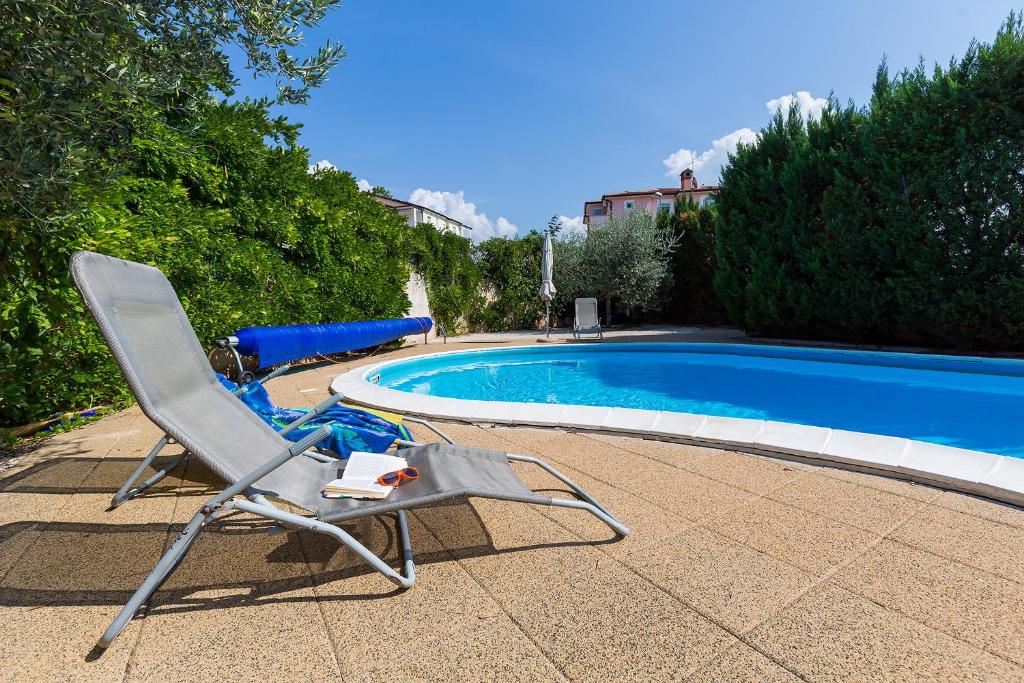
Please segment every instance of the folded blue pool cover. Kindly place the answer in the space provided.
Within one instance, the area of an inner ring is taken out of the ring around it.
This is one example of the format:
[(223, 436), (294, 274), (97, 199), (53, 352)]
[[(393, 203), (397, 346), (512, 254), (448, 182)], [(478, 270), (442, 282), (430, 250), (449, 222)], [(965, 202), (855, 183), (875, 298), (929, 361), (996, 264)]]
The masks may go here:
[(413, 317), (408, 318), (342, 323), (311, 324), (284, 326), (250, 327), (239, 330), (235, 336), (238, 340), (237, 349), (242, 355), (257, 356), (260, 369), (284, 362), (360, 349), (374, 346), (409, 335), (427, 333), (432, 327), (432, 320), (428, 317)]

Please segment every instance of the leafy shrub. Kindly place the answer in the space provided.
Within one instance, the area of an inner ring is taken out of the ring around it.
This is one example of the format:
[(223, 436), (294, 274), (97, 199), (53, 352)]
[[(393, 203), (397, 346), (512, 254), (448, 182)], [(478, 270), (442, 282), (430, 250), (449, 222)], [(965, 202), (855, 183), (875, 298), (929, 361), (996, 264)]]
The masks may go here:
[(429, 304), (434, 319), (450, 336), (463, 331), (471, 314), (483, 305), (483, 299), (479, 293), (480, 273), (473, 259), (473, 248), (470, 240), (450, 232), (441, 232), (428, 224), (419, 224), (409, 228), (408, 249), (412, 263), (412, 267), (422, 274), (425, 280)]
[(714, 290), (714, 276), (717, 264), (715, 232), (717, 212), (714, 204), (699, 206), (684, 196), (679, 196), (671, 212), (661, 211), (657, 218), (673, 236), (675, 243), (671, 259), (671, 277), (664, 296), (663, 316), (669, 321), (693, 324), (721, 324), (726, 320), (725, 312)]
[(126, 396), (119, 373), (70, 280), (67, 261), (74, 250), (87, 249), (160, 266), (172, 282), (203, 344), (244, 326), (336, 321), (401, 316), (409, 305), (403, 290), (408, 274), (404, 219), (358, 189), (352, 175), (328, 169), (309, 175), (307, 151), (296, 144), (297, 126), (269, 117), (265, 103), (245, 103), (209, 106), (190, 137), (163, 125), (136, 140), (133, 165), (108, 186), (90, 189), (79, 211), (57, 232), (0, 230), (0, 423), (15, 424), (68, 408), (83, 407)]
[(545, 307), (539, 297), (540, 279), (540, 265), (544, 239), (543, 235), (534, 230), (522, 237), (512, 238), (495, 237), (479, 243), (476, 250), (476, 261), (481, 273), (481, 282), (492, 298), (484, 308), (479, 309), (475, 319), (488, 330), (510, 330), (535, 328), (544, 315)]

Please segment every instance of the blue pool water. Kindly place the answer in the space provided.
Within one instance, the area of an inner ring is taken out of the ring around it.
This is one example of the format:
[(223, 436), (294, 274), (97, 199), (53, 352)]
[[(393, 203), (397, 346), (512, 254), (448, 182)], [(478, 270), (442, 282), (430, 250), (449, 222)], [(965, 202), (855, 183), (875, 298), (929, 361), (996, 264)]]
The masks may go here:
[(903, 437), (1024, 458), (1024, 361), (725, 344), (660, 344), (557, 345), (478, 351), (419, 358), (382, 368), (379, 383), (389, 388), (450, 398), (627, 407), (781, 421)]

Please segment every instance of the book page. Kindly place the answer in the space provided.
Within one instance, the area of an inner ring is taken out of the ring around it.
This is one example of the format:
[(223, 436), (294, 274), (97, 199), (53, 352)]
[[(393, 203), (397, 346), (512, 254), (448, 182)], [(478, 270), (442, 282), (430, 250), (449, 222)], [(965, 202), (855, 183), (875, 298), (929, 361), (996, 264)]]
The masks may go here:
[(380, 475), (407, 467), (407, 462), (404, 458), (382, 454), (368, 453), (355, 451), (350, 456), (343, 472), (341, 480), (345, 485), (355, 480), (368, 480), (374, 483)]

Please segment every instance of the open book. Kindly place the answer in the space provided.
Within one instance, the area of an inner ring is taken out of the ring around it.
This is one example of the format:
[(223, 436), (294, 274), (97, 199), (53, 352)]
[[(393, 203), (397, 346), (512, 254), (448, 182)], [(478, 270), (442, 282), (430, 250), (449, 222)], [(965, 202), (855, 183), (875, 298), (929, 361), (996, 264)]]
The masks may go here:
[(375, 482), (383, 474), (406, 468), (408, 462), (403, 458), (384, 454), (353, 451), (349, 457), (341, 478), (329, 482), (322, 491), (325, 498), (352, 497), (356, 498), (385, 499), (394, 487), (381, 485)]

